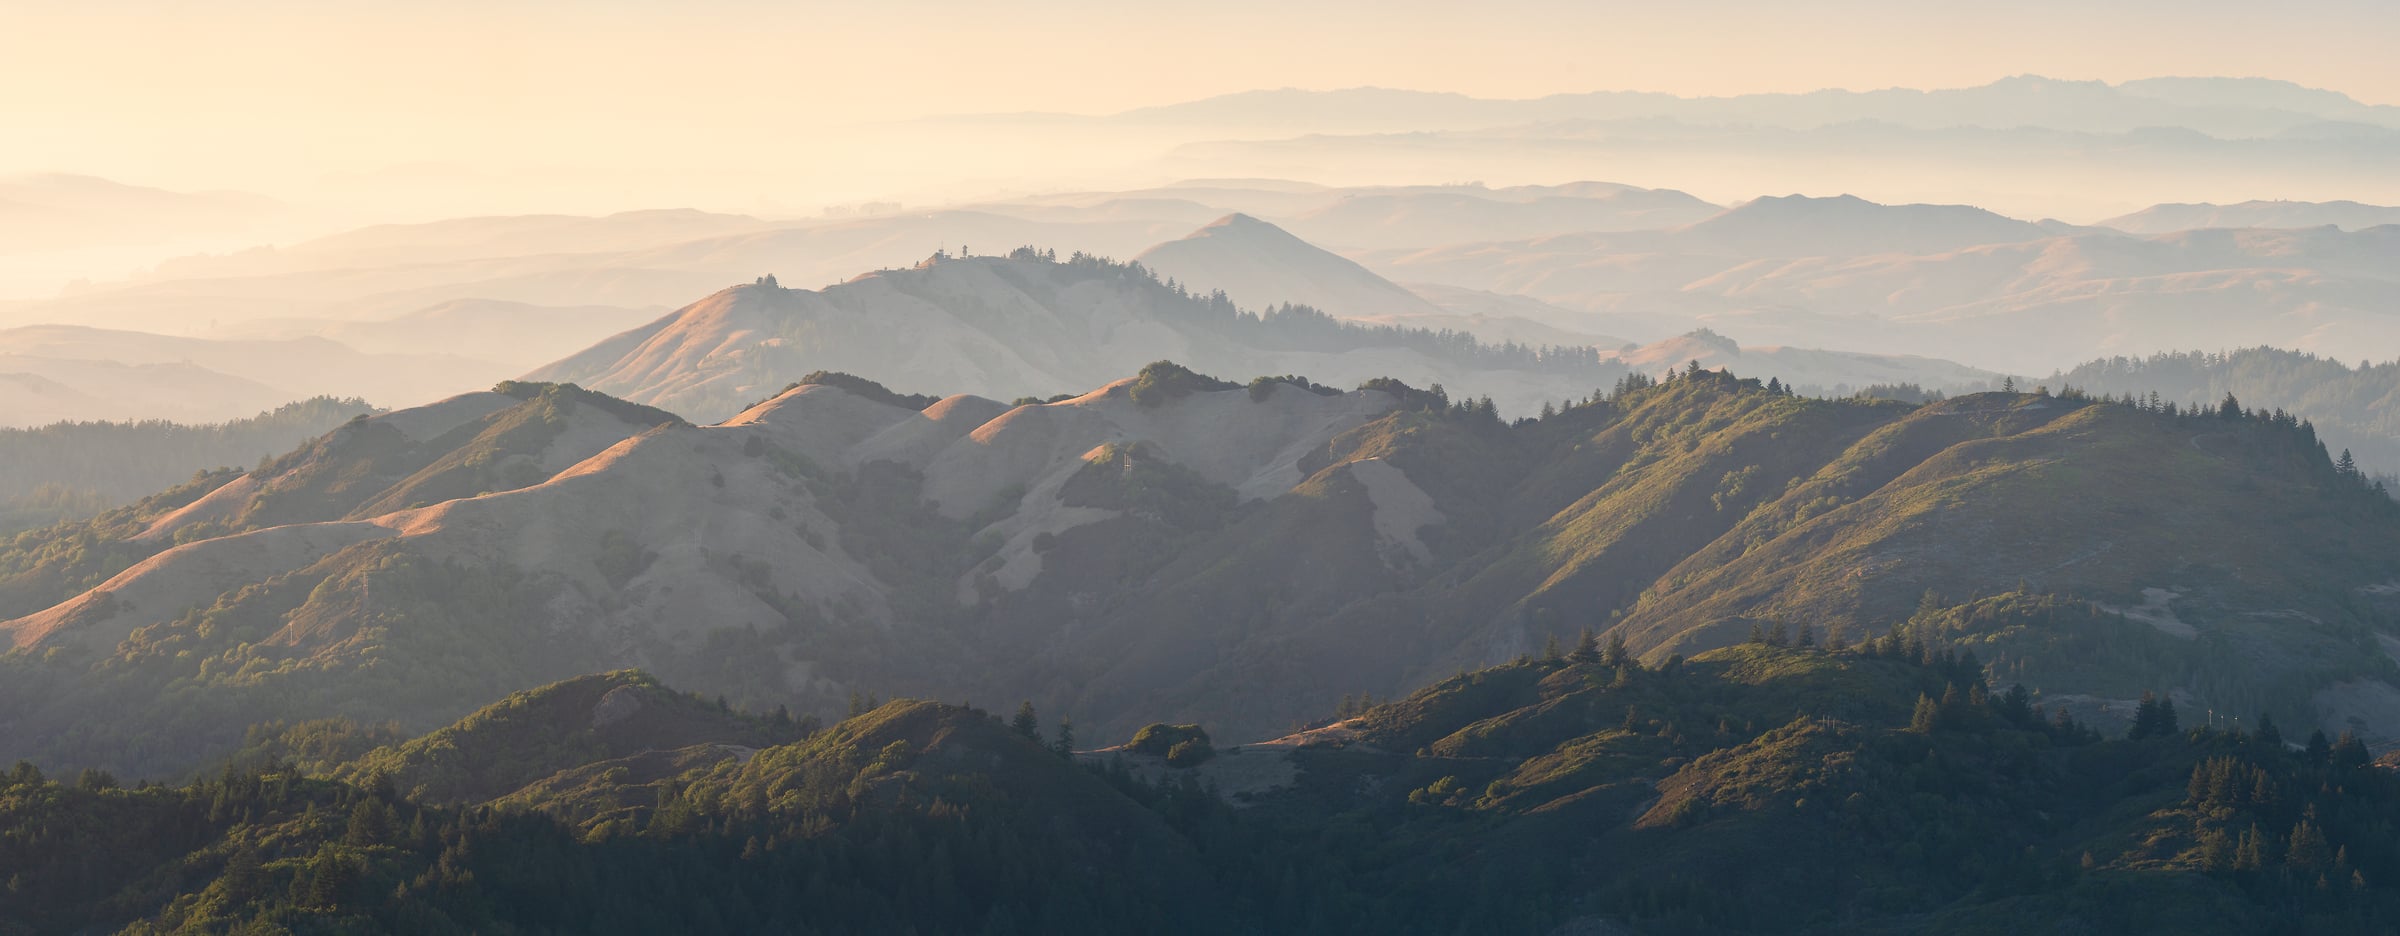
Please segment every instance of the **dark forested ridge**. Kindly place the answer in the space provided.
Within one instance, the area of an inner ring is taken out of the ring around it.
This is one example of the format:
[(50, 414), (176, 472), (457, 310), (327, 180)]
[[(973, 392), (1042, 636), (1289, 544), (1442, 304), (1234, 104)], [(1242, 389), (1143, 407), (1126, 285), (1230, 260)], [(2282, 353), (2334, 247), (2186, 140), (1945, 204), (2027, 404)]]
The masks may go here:
[(159, 491), (202, 471), (250, 466), (318, 436), (356, 416), (378, 411), (361, 400), (320, 397), (291, 403), (252, 418), (211, 425), (184, 425), (164, 421), (63, 423), (34, 428), (0, 428), (0, 537), (56, 521), (86, 517)]
[[(889, 933), (2012, 933), (2016, 932), (2375, 933), (2400, 922), (2400, 781), (2352, 737), (2286, 736), (2265, 716), (2230, 730), (2167, 700), (2146, 698), (2132, 731), (2106, 733), (2031, 701), (2022, 686), (1995, 687), (1971, 649), (1912, 624), (1873, 641), (1831, 647), (1815, 629), (1763, 629), (1755, 643), (1649, 664), (1598, 638), (1440, 683), (1289, 739), (1180, 759), (1141, 747), (1072, 753), (1069, 730), (1022, 706), (1009, 724), (980, 709), (910, 700), (868, 708), (827, 729), (677, 694), (634, 672), (586, 677), (527, 693), (429, 736), (313, 768), (293, 757), (360, 728), (332, 723), (261, 744), (248, 761), (178, 785), (127, 785), (99, 771), (52, 780), (28, 763), (0, 776), (0, 933)], [(479, 763), (505, 769), (467, 787), (439, 778)], [(1200, 726), (1156, 727), (1189, 742)]]
[(2334, 451), (2350, 450), (2363, 470), (2388, 482), (2400, 473), (2400, 361), (2378, 363), (2362, 360), (2355, 365), (2303, 352), (2261, 347), (2225, 352), (2164, 353), (2144, 358), (2117, 357), (2089, 362), (2050, 378), (2055, 382), (2105, 394), (2159, 395), (2162, 401), (2210, 406), (2231, 393), (2248, 405), (2288, 411), (2313, 421)]
[(210, 477), (93, 522), (19, 537), (0, 558), (12, 651), (0, 657), (0, 758), (164, 780), (248, 747), (254, 725), (342, 718), (422, 733), (530, 685), (631, 665), (751, 709), (830, 719), (857, 693), (1030, 700), (1078, 720), (1088, 741), (1119, 742), (1150, 722), (1207, 723), (1225, 743), (1279, 735), (1362, 694), (1384, 699), (1593, 630), (1653, 662), (1741, 643), (1753, 629), (1806, 626), (1853, 641), (1905, 625), (1937, 628), (2044, 703), (2113, 729), (2149, 688), (2201, 709), (2277, 712), (2291, 726), (2392, 741), (2400, 682), (2400, 509), (2327, 454), (2306, 421), (2233, 403), (2195, 409), (2048, 392), (1975, 394), (1927, 404), (1798, 398), (1773, 383), (1687, 368), (1663, 382), (1633, 375), (1535, 418), (1504, 422), (1488, 404), (1383, 380), (1347, 393), (1275, 378), (1240, 385), (1163, 362), (1101, 390), (1047, 404), (901, 397), (852, 377), (800, 385), (711, 428), (564, 385), (521, 384), (349, 425), (242, 478)]

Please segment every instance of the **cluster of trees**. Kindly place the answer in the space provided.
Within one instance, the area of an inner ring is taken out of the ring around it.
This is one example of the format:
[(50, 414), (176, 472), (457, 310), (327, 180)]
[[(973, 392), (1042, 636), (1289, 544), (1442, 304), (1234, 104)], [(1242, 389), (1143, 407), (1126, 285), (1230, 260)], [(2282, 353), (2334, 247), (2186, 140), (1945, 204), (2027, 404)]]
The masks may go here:
[(2229, 394), (2264, 403), (2270, 408), (2307, 413), (2331, 443), (2357, 451), (2365, 475), (2387, 475), (2400, 469), (2400, 401), (2389, 390), (2400, 383), (2400, 361), (2346, 363), (2311, 353), (2263, 347), (2220, 352), (2172, 352), (2137, 358), (2119, 356), (2093, 361), (2053, 376), (2053, 382), (2087, 388), (2096, 393), (2141, 397), (2160, 409), (2170, 400), (2217, 400)]
[[(310, 772), (271, 760), (172, 786), (126, 785), (98, 771), (56, 782), (27, 764), (0, 775), (0, 866), (16, 870), (0, 901), (0, 933), (121, 929), (140, 933), (289, 932), (1225, 932), (1548, 932), (1579, 918), (1669, 933), (1817, 931), (1826, 928), (2082, 925), (2109, 931), (2168, 923), (2193, 932), (2379, 933), (2400, 917), (2400, 845), (2383, 832), (2400, 823), (2400, 784), (2353, 738), (2288, 746), (2266, 718), (2250, 734), (2176, 726), (2172, 705), (2153, 695), (2129, 738), (2107, 741), (2069, 719), (2047, 719), (2021, 686), (1992, 692), (1975, 657), (1905, 631), (1842, 648), (1764, 627), (1756, 644), (1648, 667), (1618, 639), (1583, 633), (1570, 649), (1459, 677), (1360, 713), (1363, 745), (1300, 749), (1296, 783), (1238, 807), (1182, 772), (1145, 782), (1114, 758), (1077, 758), (1065, 723), (1051, 743), (1030, 701), (1007, 720), (971, 709), (861, 699), (851, 720), (733, 759), (649, 779), (621, 767), (527, 798), (441, 803), (407, 791), (408, 763)], [(466, 721), (442, 747), (468, 757), (555, 720), (589, 719), (581, 695), (624, 682), (615, 676), (574, 692), (547, 690)], [(1205, 730), (1161, 723), (1143, 729), (1129, 747), (1189, 766), (1209, 754)], [(298, 733), (337, 749), (344, 731), (318, 726)]]

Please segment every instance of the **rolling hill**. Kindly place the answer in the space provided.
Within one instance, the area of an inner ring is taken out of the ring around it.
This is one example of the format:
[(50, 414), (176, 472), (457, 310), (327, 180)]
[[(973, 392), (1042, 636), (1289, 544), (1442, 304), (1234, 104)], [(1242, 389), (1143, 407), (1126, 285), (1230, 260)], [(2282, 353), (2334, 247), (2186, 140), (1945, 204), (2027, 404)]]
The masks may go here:
[(729, 289), (530, 374), (530, 379), (572, 382), (707, 421), (724, 418), (813, 371), (839, 369), (898, 375), (935, 375), (997, 399), (1073, 394), (1132, 372), (1151, 360), (1173, 359), (1213, 373), (1307, 374), (1343, 387), (1390, 374), (1420, 385), (1440, 383), (1461, 394), (1488, 395), (1512, 413), (1530, 412), (1544, 402), (1583, 396), (1624, 372), (1589, 349), (1487, 345), (1466, 334), (1342, 322), (1313, 309), (1277, 307), (1259, 315), (1226, 299), (1171, 287), (1144, 268), (1081, 255), (1060, 261), (1027, 248), (1005, 257), (936, 257), (911, 269), (868, 274), (822, 290), (799, 290), (763, 283)]
[(1310, 306), (1340, 318), (1425, 315), (1436, 314), (1436, 309), (1422, 298), (1344, 258), (1321, 249), (1271, 224), (1237, 212), (1215, 221), (1185, 237), (1154, 246), (1136, 256), (1133, 261), (1197, 291), (1221, 290), (1244, 308), (1263, 308), (1287, 303)]
[(1590, 630), (1617, 635), (1652, 662), (1741, 642), (1753, 627), (1801, 627), (1856, 636), (1935, 626), (2050, 702), (2107, 725), (2142, 687), (2226, 711), (2272, 710), (2289, 723), (2400, 738), (2400, 667), (2390, 656), (2400, 566), (2400, 509), (2330, 463), (2308, 426), (2269, 412), (2177, 411), (2047, 394), (1976, 394), (1929, 405), (1801, 399), (1716, 372), (1685, 371), (1660, 386), (1638, 377), (1541, 419), (1502, 422), (1489, 407), (1386, 381), (1345, 393), (1289, 377), (1233, 385), (1162, 363), (1088, 393), (1043, 404), (905, 396), (852, 376), (822, 375), (710, 427), (564, 386), (523, 385), (363, 421), (243, 478), (214, 476), (82, 526), (19, 539), (0, 559), (10, 572), (4, 757), (158, 772), (230, 751), (252, 722), (341, 716), (426, 729), (530, 684), (631, 665), (748, 704), (826, 716), (854, 692), (1032, 699), (1110, 740), (1156, 719), (1205, 720), (1235, 738), (1269, 736), (1355, 692), (1387, 697)]
[[(1204, 227), (1189, 236), (1152, 247), (1136, 257), (1134, 262), (1193, 291), (1222, 291), (1240, 307), (1261, 309), (1288, 304), (1306, 305), (1343, 319), (1366, 324), (1466, 333), (1485, 343), (1609, 349), (1629, 344), (1624, 338), (1581, 330), (1584, 317), (1565, 310), (1537, 308), (1540, 303), (1511, 297), (1450, 295), (1452, 309), (1380, 277), (1352, 261), (1302, 240), (1276, 226), (1237, 212)], [(1539, 314), (1547, 321), (1516, 313)]]
[(2331, 225), (2349, 231), (2390, 224), (2400, 224), (2400, 208), (2369, 205), (2348, 201), (2319, 202), (2253, 201), (2229, 205), (2207, 204), (2164, 204), (2098, 222), (2098, 226), (2114, 228), (2136, 234), (2151, 235), (2206, 228), (2305, 228)]

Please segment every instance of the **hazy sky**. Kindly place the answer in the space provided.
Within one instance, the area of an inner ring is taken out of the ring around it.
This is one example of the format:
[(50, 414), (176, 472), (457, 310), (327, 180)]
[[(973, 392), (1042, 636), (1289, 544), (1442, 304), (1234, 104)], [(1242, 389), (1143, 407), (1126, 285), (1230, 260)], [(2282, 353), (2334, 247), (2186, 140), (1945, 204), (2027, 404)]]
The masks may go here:
[(1516, 97), (1607, 88), (1714, 94), (1844, 87), (1956, 87), (2021, 73), (2115, 80), (2170, 74), (2266, 75), (2339, 90), (2371, 103), (2400, 103), (2400, 3), (2393, 0), (2019, 0), (2012, 2), (1709, 0), (1639, 3), (1224, 0), (1189, 4), (1132, 0), (884, 0), (872, 3), (479, 0), (475, 2), (0, 0), (0, 171), (73, 170), (168, 186), (273, 190), (423, 163), (500, 173), (550, 168), (599, 172), (813, 166), (810, 153), (849, 124), (947, 113), (1040, 110), (1100, 113), (1251, 88), (1385, 86)]

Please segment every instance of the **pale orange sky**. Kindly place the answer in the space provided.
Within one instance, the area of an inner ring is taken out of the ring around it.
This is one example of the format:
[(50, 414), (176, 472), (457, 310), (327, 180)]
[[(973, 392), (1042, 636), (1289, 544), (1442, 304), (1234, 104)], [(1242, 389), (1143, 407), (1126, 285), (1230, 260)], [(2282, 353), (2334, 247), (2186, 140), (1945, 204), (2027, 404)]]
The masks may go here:
[[(173, 187), (275, 190), (425, 163), (480, 172), (700, 170), (746, 172), (840, 164), (810, 161), (850, 124), (950, 113), (1032, 110), (1101, 113), (1252, 88), (1388, 86), (1511, 98), (1611, 88), (1714, 95), (1840, 87), (1959, 87), (2020, 73), (2115, 80), (2164, 75), (2263, 75), (2341, 91), (2371, 103), (2400, 103), (2400, 4), (2379, 0), (1944, 3), (1856, 0), (1816, 3), (1731, 0), (1643, 3), (1216, 2), (1212, 3), (901, 0), (868, 4), (598, 0), (591, 2), (83, 2), (7, 0), (0, 62), (0, 171), (72, 170)], [(894, 159), (968, 162), (967, 153), (914, 153)]]

